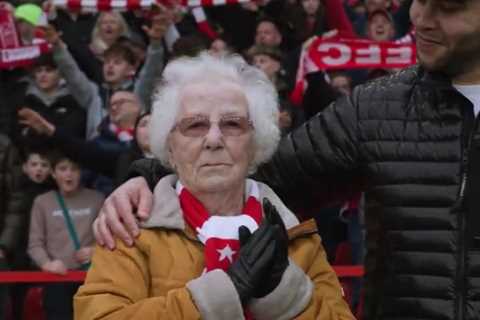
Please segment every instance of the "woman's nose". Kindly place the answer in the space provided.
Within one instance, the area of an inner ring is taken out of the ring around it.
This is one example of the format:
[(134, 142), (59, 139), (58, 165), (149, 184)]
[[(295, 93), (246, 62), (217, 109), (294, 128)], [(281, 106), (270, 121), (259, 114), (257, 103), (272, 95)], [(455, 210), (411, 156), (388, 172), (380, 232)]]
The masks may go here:
[(208, 148), (217, 148), (223, 146), (223, 135), (217, 123), (212, 123), (205, 137), (205, 146)]

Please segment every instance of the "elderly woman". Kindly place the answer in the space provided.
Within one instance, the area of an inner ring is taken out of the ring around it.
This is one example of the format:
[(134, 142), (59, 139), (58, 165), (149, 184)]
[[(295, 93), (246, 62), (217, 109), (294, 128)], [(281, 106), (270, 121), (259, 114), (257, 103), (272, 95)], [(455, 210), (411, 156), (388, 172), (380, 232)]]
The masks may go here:
[(301, 224), (267, 185), (245, 178), (259, 165), (271, 158), (279, 140), (277, 101), (275, 90), (262, 72), (248, 65), (239, 57), (216, 58), (204, 53), (198, 57), (175, 60), (166, 67), (162, 84), (155, 99), (151, 125), (151, 143), (153, 154), (176, 173), (160, 179), (154, 190), (154, 206), (150, 219), (142, 224), (142, 230), (133, 247), (126, 247), (122, 241), (117, 241), (117, 249), (113, 251), (97, 247), (85, 282), (74, 299), (76, 319), (323, 319), (354, 319), (342, 297), (342, 291), (335, 274), (328, 263), (313, 221)]

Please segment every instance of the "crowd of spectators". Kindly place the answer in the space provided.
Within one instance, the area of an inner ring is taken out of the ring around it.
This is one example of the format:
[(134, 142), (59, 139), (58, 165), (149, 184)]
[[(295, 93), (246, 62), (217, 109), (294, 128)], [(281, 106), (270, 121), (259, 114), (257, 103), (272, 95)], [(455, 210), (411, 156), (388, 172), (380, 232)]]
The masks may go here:
[[(44, 41), (51, 45), (51, 52), (41, 55), (27, 68), (0, 69), (0, 269), (5, 270), (40, 270), (62, 274), (68, 269), (79, 269), (89, 260), (93, 238), (88, 225), (97, 214), (102, 199), (126, 178), (128, 167), (134, 160), (152, 157), (149, 146), (148, 125), (150, 118), (151, 98), (164, 66), (169, 60), (184, 55), (194, 55), (206, 49), (213, 55), (237, 53), (264, 72), (278, 89), (280, 114), (279, 123), (283, 134), (287, 134), (342, 95), (350, 95), (354, 86), (395, 71), (387, 69), (321, 71), (307, 75), (308, 86), (301, 105), (294, 105), (289, 97), (294, 86), (301, 53), (314, 36), (327, 37), (332, 33), (355, 38), (365, 38), (379, 42), (410, 39), (414, 37), (408, 16), (409, 0), (261, 0), (252, 2), (205, 8), (209, 32), (199, 26), (189, 10), (174, 3), (154, 5), (150, 11), (85, 13), (56, 8), (52, 2), (31, 2), (13, 1), (4, 5), (12, 11), (22, 45), (28, 45)], [(354, 206), (332, 203), (313, 212), (298, 212), (301, 217), (316, 217), (330, 261), (335, 262), (338, 244), (348, 238), (351, 242), (352, 254), (349, 263), (361, 265), (363, 256), (361, 206), (361, 197), (357, 196)], [(21, 319), (24, 289), (0, 287), (0, 316), (5, 313), (7, 297), (11, 298), (15, 319)], [(51, 289), (45, 304), (48, 313), (58, 314), (63, 311), (68, 319), (69, 310), (51, 310), (51, 303), (62, 297), (71, 297), (70, 289), (56, 287)], [(75, 222), (73, 230), (54, 219), (64, 219), (62, 201), (54, 195), (76, 195), (64, 199)], [(350, 303), (354, 309), (359, 303), (360, 283), (355, 283)]]

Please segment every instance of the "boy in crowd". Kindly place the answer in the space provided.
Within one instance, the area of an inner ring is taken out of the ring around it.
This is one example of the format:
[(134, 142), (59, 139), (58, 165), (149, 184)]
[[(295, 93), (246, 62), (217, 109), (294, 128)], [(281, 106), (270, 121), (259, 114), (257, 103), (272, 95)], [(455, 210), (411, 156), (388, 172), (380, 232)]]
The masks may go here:
[[(5, 226), (4, 230), (1, 234), (3, 254), (8, 255), (9, 269), (16, 270), (28, 270), (33, 267), (27, 253), (30, 213), (34, 199), (39, 195), (53, 189), (53, 184), (50, 176), (51, 172), (50, 162), (47, 149), (31, 149), (25, 151), (25, 155), (23, 165), (12, 170), (13, 175), (11, 191), (8, 197), (5, 213)], [(12, 301), (12, 308), (14, 319), (22, 319), (23, 305), (24, 298), (26, 291), (30, 286), (29, 284), (15, 284), (9, 288)]]
[(285, 78), (285, 71), (282, 65), (283, 56), (280, 50), (274, 47), (263, 45), (253, 45), (247, 52), (247, 58), (251, 64), (262, 70), (272, 83), (274, 84), (279, 96), (279, 107), (280, 111), (279, 116), (279, 125), (283, 135), (287, 134), (293, 129), (301, 125), (304, 121), (304, 116), (301, 109), (291, 105), (288, 98), (289, 92)]
[(80, 105), (87, 110), (87, 140), (98, 135), (97, 127), (106, 115), (112, 93), (119, 90), (133, 90), (140, 98), (143, 106), (150, 107), (150, 99), (156, 79), (160, 77), (163, 67), (164, 53), (161, 41), (168, 27), (171, 23), (171, 18), (168, 13), (162, 12), (152, 17), (151, 28), (145, 27), (144, 29), (150, 40), (145, 62), (135, 82), (134, 77), (136, 73), (135, 67), (137, 64), (135, 55), (129, 46), (121, 43), (114, 44), (104, 53), (103, 74), (105, 82), (101, 88), (87, 78), (75, 61), (62, 41), (58, 32), (50, 25), (46, 30), (46, 39), (53, 47), (53, 54), (60, 71), (70, 87), (75, 89), (73, 93)]
[[(83, 188), (80, 184), (80, 166), (70, 159), (59, 153), (55, 153), (52, 157), (52, 175), (58, 189), (36, 197), (32, 208), (28, 248), (28, 253), (36, 265), (44, 271), (59, 274), (65, 274), (67, 270), (78, 269), (85, 269), (88, 265), (93, 250), (92, 246), (94, 242), (92, 230), (92, 224), (103, 202), (103, 196), (98, 192)], [(46, 286), (44, 290), (44, 306), (48, 319), (73, 319), (72, 299), (79, 285), (60, 283)]]
[[(17, 88), (19, 95), (16, 99), (15, 104), (17, 108), (27, 107), (37, 112), (49, 121), (60, 127), (69, 134), (81, 138), (85, 138), (86, 113), (72, 93), (75, 89), (68, 86), (62, 78), (57, 65), (54, 60), (52, 54), (44, 54), (35, 60), (30, 77), (23, 78), (20, 82)], [(20, 139), (22, 145), (32, 146), (33, 145), (42, 145), (44, 141), (21, 122), (17, 127), (16, 138)]]

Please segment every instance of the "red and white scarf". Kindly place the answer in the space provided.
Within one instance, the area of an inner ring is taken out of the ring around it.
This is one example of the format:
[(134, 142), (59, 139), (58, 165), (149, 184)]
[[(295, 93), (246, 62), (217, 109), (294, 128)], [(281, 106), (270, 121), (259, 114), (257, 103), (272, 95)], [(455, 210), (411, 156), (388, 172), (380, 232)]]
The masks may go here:
[(328, 38), (316, 37), (308, 47), (303, 49), (301, 55), (297, 72), (295, 87), (290, 96), (290, 100), (296, 105), (300, 105), (307, 86), (305, 78), (307, 74), (314, 72), (330, 70), (343, 70), (367, 68), (379, 68), (383, 69), (404, 68), (416, 63), (416, 47), (413, 41), (413, 35), (411, 34), (396, 41), (386, 42), (377, 42), (365, 39), (345, 38), (338, 36)]
[(28, 66), (32, 64), (35, 59), (42, 54), (50, 51), (51, 49), (48, 43), (42, 38), (37, 36), (34, 40), (32, 45), (22, 46), (15, 25), (14, 19), (11, 11), (4, 6), (0, 6), (0, 69), (5, 69)]
[(176, 187), (176, 191), (179, 197), (180, 203), (185, 221), (196, 233), (197, 237), (204, 245), (205, 267), (205, 273), (217, 269), (227, 270), (232, 263), (236, 260), (240, 246), (238, 234), (238, 230), (240, 226), (246, 226), (252, 233), (257, 229), (262, 220), (262, 208), (259, 199), (259, 189), (257, 184), (254, 180), (247, 179), (245, 189), (248, 196), (241, 214), (234, 216), (212, 216), (199, 201), (178, 181)]
[(134, 128), (122, 128), (118, 126), (113, 123), (109, 123), (109, 130), (113, 133), (114, 133), (118, 140), (122, 142), (128, 142), (133, 140), (134, 138)]
[[(53, 2), (54, 6), (69, 10), (87, 12), (107, 11), (114, 10), (122, 11), (143, 10), (149, 10), (154, 3), (159, 3), (168, 6), (172, 5), (174, 1), (168, 0), (54, 0)], [(200, 6), (204, 7), (237, 4), (252, 1), (250, 0), (180, 0), (180, 5), (182, 6), (191, 8)]]

